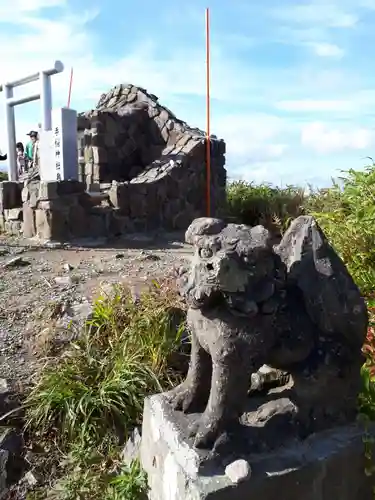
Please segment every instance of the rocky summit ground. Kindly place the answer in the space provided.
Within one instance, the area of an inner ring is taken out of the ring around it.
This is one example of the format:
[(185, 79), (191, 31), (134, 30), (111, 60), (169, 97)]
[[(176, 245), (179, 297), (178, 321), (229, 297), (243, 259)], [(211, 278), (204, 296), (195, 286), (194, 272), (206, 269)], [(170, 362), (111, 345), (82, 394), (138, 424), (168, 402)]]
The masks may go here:
[(83, 321), (89, 313), (93, 299), (113, 283), (124, 283), (137, 288), (153, 279), (157, 280), (173, 274), (175, 269), (183, 265), (191, 252), (190, 248), (182, 242), (182, 236), (174, 234), (159, 236), (133, 235), (109, 244), (99, 240), (78, 242), (70, 245), (48, 244), (42, 245), (28, 241), (0, 236), (0, 379), (6, 379), (11, 386), (24, 385), (29, 383), (37, 366), (43, 358), (43, 351), (50, 353), (46, 347), (51, 341), (64, 343), (69, 342), (77, 329), (70, 327)]

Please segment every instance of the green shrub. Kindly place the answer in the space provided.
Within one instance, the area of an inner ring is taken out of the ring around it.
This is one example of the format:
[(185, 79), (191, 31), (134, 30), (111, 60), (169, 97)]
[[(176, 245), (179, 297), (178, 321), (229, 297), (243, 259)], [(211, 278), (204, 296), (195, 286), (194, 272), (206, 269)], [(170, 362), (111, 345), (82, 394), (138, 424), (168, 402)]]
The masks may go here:
[(233, 218), (238, 222), (253, 226), (261, 223), (267, 227), (282, 231), (288, 226), (290, 220), (302, 214), (304, 197), (303, 189), (291, 186), (284, 188), (273, 187), (267, 184), (255, 185), (255, 184), (242, 181), (237, 181), (229, 184), (227, 190), (227, 208), (229, 217)]
[(7, 181), (8, 179), (8, 174), (6, 172), (0, 171), (0, 182)]
[(314, 215), (333, 246), (342, 258), (363, 293), (367, 295), (374, 292), (375, 279), (375, 166), (369, 166), (363, 171), (350, 170), (346, 172), (346, 176), (340, 179), (340, 183), (333, 181), (332, 187), (324, 189), (315, 189), (308, 195), (304, 195), (303, 190), (297, 187), (277, 188), (266, 184), (258, 185), (240, 181), (229, 184), (227, 192), (228, 196), (228, 216), (240, 222), (251, 225), (262, 224), (272, 230), (282, 233), (288, 226), (291, 220), (304, 213)]
[(311, 197), (307, 203), (307, 208), (316, 218), (332, 244), (344, 261), (356, 282), (364, 295), (373, 294), (375, 285), (375, 167), (371, 166), (362, 171), (348, 170), (346, 177), (341, 178), (342, 186), (335, 184), (328, 190), (321, 191)]

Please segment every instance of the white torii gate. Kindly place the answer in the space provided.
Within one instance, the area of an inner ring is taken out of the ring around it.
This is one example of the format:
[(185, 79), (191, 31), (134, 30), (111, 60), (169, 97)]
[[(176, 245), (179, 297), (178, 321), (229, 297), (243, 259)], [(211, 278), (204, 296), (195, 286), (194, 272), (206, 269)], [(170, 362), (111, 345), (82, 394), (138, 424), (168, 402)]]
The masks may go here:
[[(8, 142), (8, 179), (11, 181), (18, 181), (18, 175), (16, 157), (16, 132), (14, 106), (41, 99), (41, 126), (42, 132), (52, 131), (52, 97), (51, 76), (60, 73), (64, 70), (64, 64), (60, 61), (55, 61), (54, 66), (50, 69), (41, 71), (31, 75), (12, 82), (7, 82), (0, 86), (0, 90), (5, 92), (6, 125)], [(27, 96), (18, 99), (13, 96), (13, 89), (15, 88), (39, 80), (41, 84), (40, 93)]]

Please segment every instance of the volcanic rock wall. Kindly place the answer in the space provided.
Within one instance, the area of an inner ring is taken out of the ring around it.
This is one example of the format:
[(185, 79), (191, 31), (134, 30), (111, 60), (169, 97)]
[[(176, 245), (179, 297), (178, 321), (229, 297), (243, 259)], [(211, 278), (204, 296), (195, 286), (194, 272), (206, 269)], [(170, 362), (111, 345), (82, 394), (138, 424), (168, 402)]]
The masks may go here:
[[(136, 227), (181, 229), (185, 227), (196, 217), (206, 215), (206, 143), (205, 134), (198, 129), (194, 129), (175, 117), (173, 113), (159, 104), (157, 97), (140, 88), (130, 85), (120, 85), (115, 87), (107, 94), (103, 94), (95, 110), (79, 115), (80, 180), (86, 183), (89, 189), (104, 183), (116, 182), (111, 189), (111, 203), (123, 214), (133, 219)], [(211, 145), (211, 213), (216, 214), (225, 204), (226, 171), (225, 166), (225, 142), (212, 137), (210, 141)]]

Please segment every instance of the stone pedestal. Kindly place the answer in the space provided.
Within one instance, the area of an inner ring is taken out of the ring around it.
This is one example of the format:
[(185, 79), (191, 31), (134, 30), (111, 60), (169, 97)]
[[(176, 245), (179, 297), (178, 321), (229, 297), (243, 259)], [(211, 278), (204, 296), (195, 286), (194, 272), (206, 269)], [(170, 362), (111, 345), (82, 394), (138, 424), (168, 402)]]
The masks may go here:
[(21, 197), (22, 183), (18, 182), (4, 181), (0, 183), (0, 212), (11, 209), (18, 208), (22, 207)]
[[(335, 500), (373, 500), (372, 486), (375, 480), (365, 475), (366, 461), (364, 454), (364, 429), (358, 424), (334, 429), (313, 435), (302, 442), (296, 441), (268, 452), (248, 454), (246, 461), (250, 464), (251, 474), (241, 482), (235, 483), (225, 474), (225, 468), (229, 462), (209, 460), (193, 448), (185, 436), (186, 417), (179, 413), (173, 413), (161, 394), (146, 399), (144, 410), (141, 451), (142, 466), (148, 474), (150, 500)], [(375, 436), (375, 427), (369, 430), (371, 436)]]

